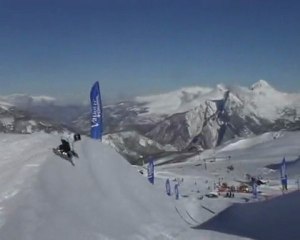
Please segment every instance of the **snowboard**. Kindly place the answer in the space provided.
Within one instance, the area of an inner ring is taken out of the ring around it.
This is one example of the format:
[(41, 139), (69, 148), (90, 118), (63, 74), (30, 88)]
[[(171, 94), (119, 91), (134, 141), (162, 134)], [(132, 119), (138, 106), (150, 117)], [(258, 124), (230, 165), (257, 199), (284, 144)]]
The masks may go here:
[(79, 158), (79, 155), (73, 150), (70, 151), (72, 155), (73, 156), (77, 158)]
[[(72, 159), (72, 157), (73, 156), (69, 157), (66, 153), (61, 153), (58, 149), (54, 148), (52, 149), (54, 153), (55, 154), (60, 157), (68, 161), (74, 166), (75, 166), (75, 165)], [(73, 155), (72, 153), (71, 153), (72, 156)]]

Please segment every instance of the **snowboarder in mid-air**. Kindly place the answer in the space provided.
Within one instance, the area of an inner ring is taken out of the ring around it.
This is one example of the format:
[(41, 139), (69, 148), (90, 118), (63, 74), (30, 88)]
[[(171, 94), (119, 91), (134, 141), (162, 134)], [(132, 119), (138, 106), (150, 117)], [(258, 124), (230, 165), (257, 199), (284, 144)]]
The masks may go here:
[(76, 133), (77, 134), (71, 133), (67, 133), (69, 134), (64, 134), (61, 138), (61, 143), (57, 148), (53, 148), (54, 153), (60, 156), (69, 161), (70, 161), (73, 166), (75, 165), (72, 159), (73, 157), (74, 156), (78, 158), (78, 154), (74, 151), (74, 142), (81, 140), (81, 138), (80, 134)]

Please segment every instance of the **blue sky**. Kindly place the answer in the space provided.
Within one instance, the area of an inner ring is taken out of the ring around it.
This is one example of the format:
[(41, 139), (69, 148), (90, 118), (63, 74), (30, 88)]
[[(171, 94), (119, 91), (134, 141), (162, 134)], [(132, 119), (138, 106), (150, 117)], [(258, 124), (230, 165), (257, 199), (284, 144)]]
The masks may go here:
[(44, 94), (67, 100), (83, 101), (88, 99), (89, 90), (94, 81), (99, 80), (102, 90), (102, 95), (109, 100), (172, 90), (185, 86), (214, 86), (219, 83), (248, 86), (260, 79), (265, 79), (276, 88), (284, 91), (300, 92), (300, 2), (292, 0), (137, 0), (56, 0), (0, 0), (0, 94), (4, 95), (21, 92), (36, 95)]

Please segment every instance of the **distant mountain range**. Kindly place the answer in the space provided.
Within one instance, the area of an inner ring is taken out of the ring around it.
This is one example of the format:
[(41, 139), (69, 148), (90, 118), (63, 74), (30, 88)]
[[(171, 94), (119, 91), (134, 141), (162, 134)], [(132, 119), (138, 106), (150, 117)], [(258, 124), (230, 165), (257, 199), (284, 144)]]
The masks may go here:
[(29, 113), (25, 111), (20, 110), (14, 107), (10, 107), (6, 108), (7, 107), (0, 106), (0, 131), (7, 133), (20, 133), (27, 134), (39, 131), (51, 132), (55, 131), (58, 132), (62, 132), (65, 128), (61, 125), (42, 117), (34, 117)]
[[(300, 94), (291, 94), (278, 91), (263, 80), (261, 80), (249, 87), (228, 87), (220, 84), (213, 88), (194, 87), (184, 88), (175, 91), (157, 95), (137, 97), (131, 101), (126, 101), (104, 106), (104, 125), (105, 135), (103, 140), (112, 146), (132, 163), (136, 163), (144, 160), (150, 156), (157, 157), (180, 153), (195, 153), (221, 144), (229, 139), (285, 129), (290, 130), (300, 130)], [(90, 123), (90, 111), (89, 106), (60, 106), (55, 103), (55, 99), (47, 97), (32, 97), (24, 95), (16, 95), (7, 97), (0, 97), (0, 118), (2, 125), (1, 130), (8, 132), (28, 132), (44, 130), (49, 131), (59, 131), (66, 128), (88, 135)], [(44, 127), (40, 122), (47, 123)]]
[(72, 121), (78, 118), (82, 113), (87, 111), (87, 106), (64, 106), (57, 104), (56, 99), (46, 96), (31, 96), (24, 94), (14, 94), (7, 96), (0, 96), (0, 131), (10, 133), (24, 133), (26, 134), (38, 131), (53, 132), (61, 132), (67, 130), (72, 130)]

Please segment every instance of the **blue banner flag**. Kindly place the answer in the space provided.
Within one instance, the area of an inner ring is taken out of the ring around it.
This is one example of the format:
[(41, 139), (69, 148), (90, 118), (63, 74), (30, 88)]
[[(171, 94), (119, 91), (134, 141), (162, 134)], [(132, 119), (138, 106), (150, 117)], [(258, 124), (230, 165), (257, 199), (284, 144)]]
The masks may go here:
[(171, 188), (169, 179), (167, 179), (165, 184), (166, 186), (166, 192), (169, 197), (171, 194)]
[(148, 179), (150, 183), (154, 184), (154, 163), (153, 159), (150, 159), (148, 163), (148, 167), (147, 169), (148, 175)]
[(282, 186), (282, 190), (288, 190), (287, 186), (288, 184), (287, 180), (287, 176), (281, 180)]
[(280, 172), (281, 174), (281, 179), (284, 179), (285, 178), (287, 174), (286, 173), (286, 162), (284, 157), (281, 164)]
[(254, 198), (257, 198), (258, 191), (257, 190), (257, 183), (254, 182), (252, 188), (253, 186), (253, 194)]
[(102, 139), (103, 126), (102, 121), (102, 107), (101, 96), (100, 92), (99, 81), (95, 82), (91, 89), (90, 95), (91, 107), (92, 111), (91, 118), (91, 138), (96, 139)]
[(285, 190), (287, 190), (287, 176), (286, 167), (286, 163), (285, 158), (283, 158), (280, 170), (281, 176), (282, 189)]
[(180, 199), (179, 198), (179, 194), (178, 183), (176, 183), (174, 187), (175, 197), (176, 200)]

